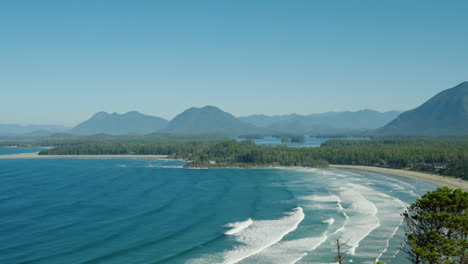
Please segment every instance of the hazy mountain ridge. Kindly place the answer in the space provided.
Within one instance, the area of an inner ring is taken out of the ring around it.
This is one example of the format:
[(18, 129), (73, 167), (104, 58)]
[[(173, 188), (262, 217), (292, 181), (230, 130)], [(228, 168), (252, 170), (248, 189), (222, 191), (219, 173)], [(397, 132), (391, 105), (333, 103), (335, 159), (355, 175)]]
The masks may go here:
[(434, 96), (419, 107), (405, 112), (399, 115), (396, 119), (377, 131), (378, 135), (391, 136), (453, 136), (468, 135), (468, 83), (466, 81), (454, 87), (443, 91)]
[[(102, 112), (96, 113), (89, 119), (77, 125), (67, 132), (74, 134), (87, 135), (104, 133), (109, 134), (148, 134), (158, 132), (177, 134), (202, 134), (222, 136), (236, 136), (250, 134), (274, 135), (280, 133), (308, 134), (360, 133), (366, 131), (365, 135), (378, 136), (453, 136), (468, 135), (468, 82), (463, 82), (455, 87), (442, 91), (417, 108), (401, 113), (397, 111), (380, 112), (368, 109), (352, 112), (328, 112), (319, 114), (303, 115), (294, 114), (269, 116), (257, 114), (238, 118), (213, 106), (207, 106), (199, 108), (193, 107), (183, 112), (170, 121), (158, 117), (145, 115), (135, 111), (122, 114)], [(63, 126), (41, 125), (24, 126), (9, 124), (0, 126), (0, 135), (29, 134), (33, 136), (46, 136), (53, 133), (64, 132), (68, 129)]]
[(0, 135), (4, 136), (21, 135), (44, 135), (56, 133), (65, 131), (69, 129), (69, 127), (57, 125), (29, 125), (7, 124), (0, 124)]
[(268, 115), (253, 115), (244, 117), (240, 117), (240, 119), (258, 126), (284, 132), (309, 133), (340, 133), (352, 131), (361, 131), (378, 128), (388, 123), (398, 116), (402, 112), (396, 111), (380, 112), (366, 109), (354, 112), (349, 111), (343, 112), (329, 112), (317, 114), (303, 115), (294, 114), (286, 115), (266, 116)]
[(70, 130), (69, 132), (73, 134), (78, 134), (87, 135), (103, 133), (112, 134), (148, 134), (162, 129), (167, 125), (168, 121), (162, 118), (153, 116), (145, 115), (135, 111), (131, 111), (124, 114), (120, 114), (114, 113), (110, 114), (106, 112), (98, 112), (89, 119), (79, 124)]

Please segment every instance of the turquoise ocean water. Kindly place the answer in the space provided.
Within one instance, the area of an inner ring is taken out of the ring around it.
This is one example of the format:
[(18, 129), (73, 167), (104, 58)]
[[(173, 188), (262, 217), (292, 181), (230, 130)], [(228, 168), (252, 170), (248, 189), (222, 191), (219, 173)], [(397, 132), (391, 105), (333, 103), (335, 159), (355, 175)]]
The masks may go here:
[(322, 169), (183, 169), (183, 162), (151, 159), (15, 159), (0, 161), (0, 263), (18, 264), (35, 263), (65, 264), (74, 263), (88, 264), (171, 263), (332, 263), (334, 256), (334, 240), (340, 238), (349, 250), (347, 258), (355, 263), (372, 263), (377, 259), (389, 263), (407, 263), (399, 249), (404, 237), (400, 214), (406, 205), (434, 186), (423, 182), (386, 175), (348, 170)]
[(46, 149), (44, 148), (0, 148), (0, 155), (9, 155), (25, 153), (30, 153), (41, 152), (39, 151)]

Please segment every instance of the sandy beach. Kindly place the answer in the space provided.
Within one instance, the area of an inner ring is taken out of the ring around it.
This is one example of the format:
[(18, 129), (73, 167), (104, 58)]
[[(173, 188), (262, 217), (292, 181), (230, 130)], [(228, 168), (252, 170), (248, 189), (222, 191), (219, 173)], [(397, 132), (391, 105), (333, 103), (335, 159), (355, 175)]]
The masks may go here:
[(148, 158), (167, 159), (169, 155), (38, 155), (38, 153), (21, 153), (23, 154), (1, 155), (0, 154), (0, 159), (22, 159), (39, 158), (43, 159), (52, 158), (56, 159), (57, 158), (97, 158), (95, 159), (104, 158)]
[(460, 179), (449, 177), (431, 174), (411, 171), (399, 169), (394, 169), (375, 167), (366, 166), (348, 165), (330, 165), (329, 168), (353, 169), (371, 172), (382, 173), (394, 175), (404, 177), (415, 179), (427, 182), (439, 186), (446, 186), (453, 189), (461, 188), (465, 191), (468, 191), (468, 182)]

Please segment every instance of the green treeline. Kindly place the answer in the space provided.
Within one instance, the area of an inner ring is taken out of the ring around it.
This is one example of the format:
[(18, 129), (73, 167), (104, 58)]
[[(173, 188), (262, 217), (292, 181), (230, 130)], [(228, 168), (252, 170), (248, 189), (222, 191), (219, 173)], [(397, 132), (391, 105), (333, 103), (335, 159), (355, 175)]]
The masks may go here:
[(142, 143), (128, 142), (100, 142), (96, 141), (76, 144), (65, 144), (60, 147), (42, 151), (41, 155), (53, 154), (57, 155), (74, 154), (129, 154), (152, 155), (169, 155), (174, 158), (186, 159), (193, 162), (190, 166), (217, 167), (215, 166), (257, 166), (268, 165), (320, 167), (329, 164), (358, 165), (405, 169), (442, 174), (462, 178), (468, 180), (468, 138), (381, 138), (366, 140), (331, 140), (316, 148), (295, 148), (283, 146), (257, 146), (252, 139), (239, 142), (232, 140), (177, 140), (171, 140), (162, 140)]
[(370, 140), (333, 140), (326, 142), (317, 150), (321, 152), (320, 156), (332, 164), (355, 165), (359, 165), (406, 169), (425, 172), (437, 173), (443, 175), (454, 176), (468, 180), (468, 138), (378, 138)]
[(220, 143), (178, 143), (164, 144), (166, 143), (154, 144), (102, 143), (89, 143), (74, 145), (64, 146), (46, 150), (39, 152), (40, 155), (108, 155), (112, 154), (116, 155), (121, 154), (154, 155), (168, 155), (173, 158), (181, 159), (185, 159), (193, 162), (192, 166), (257, 166), (266, 165), (320, 167), (326, 166), (329, 164), (317, 156), (307, 148), (291, 148), (283, 146), (272, 147), (268, 146), (256, 146), (252, 140), (243, 141), (239, 143), (233, 140), (228, 140)]
[(87, 136), (81, 136), (64, 133), (58, 133), (50, 137), (43, 138), (32, 141), (4, 141), (0, 142), (0, 147), (7, 147), (12, 146), (23, 147), (62, 146), (77, 146), (83, 144), (96, 144), (94, 145), (104, 144), (178, 144), (182, 143), (191, 144), (197, 143), (202, 144), (218, 142), (223, 142), (227, 138), (202, 135), (180, 135), (160, 133), (155, 133), (147, 135), (119, 135), (99, 134)]

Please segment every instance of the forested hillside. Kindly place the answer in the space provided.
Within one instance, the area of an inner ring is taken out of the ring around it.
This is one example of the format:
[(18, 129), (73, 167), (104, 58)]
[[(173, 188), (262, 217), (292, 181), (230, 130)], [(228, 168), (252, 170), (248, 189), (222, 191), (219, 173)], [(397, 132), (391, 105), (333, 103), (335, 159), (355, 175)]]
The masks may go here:
[(468, 82), (463, 82), (455, 87), (442, 91), (420, 106), (412, 110), (404, 112), (393, 121), (375, 133), (386, 136), (468, 136)]

